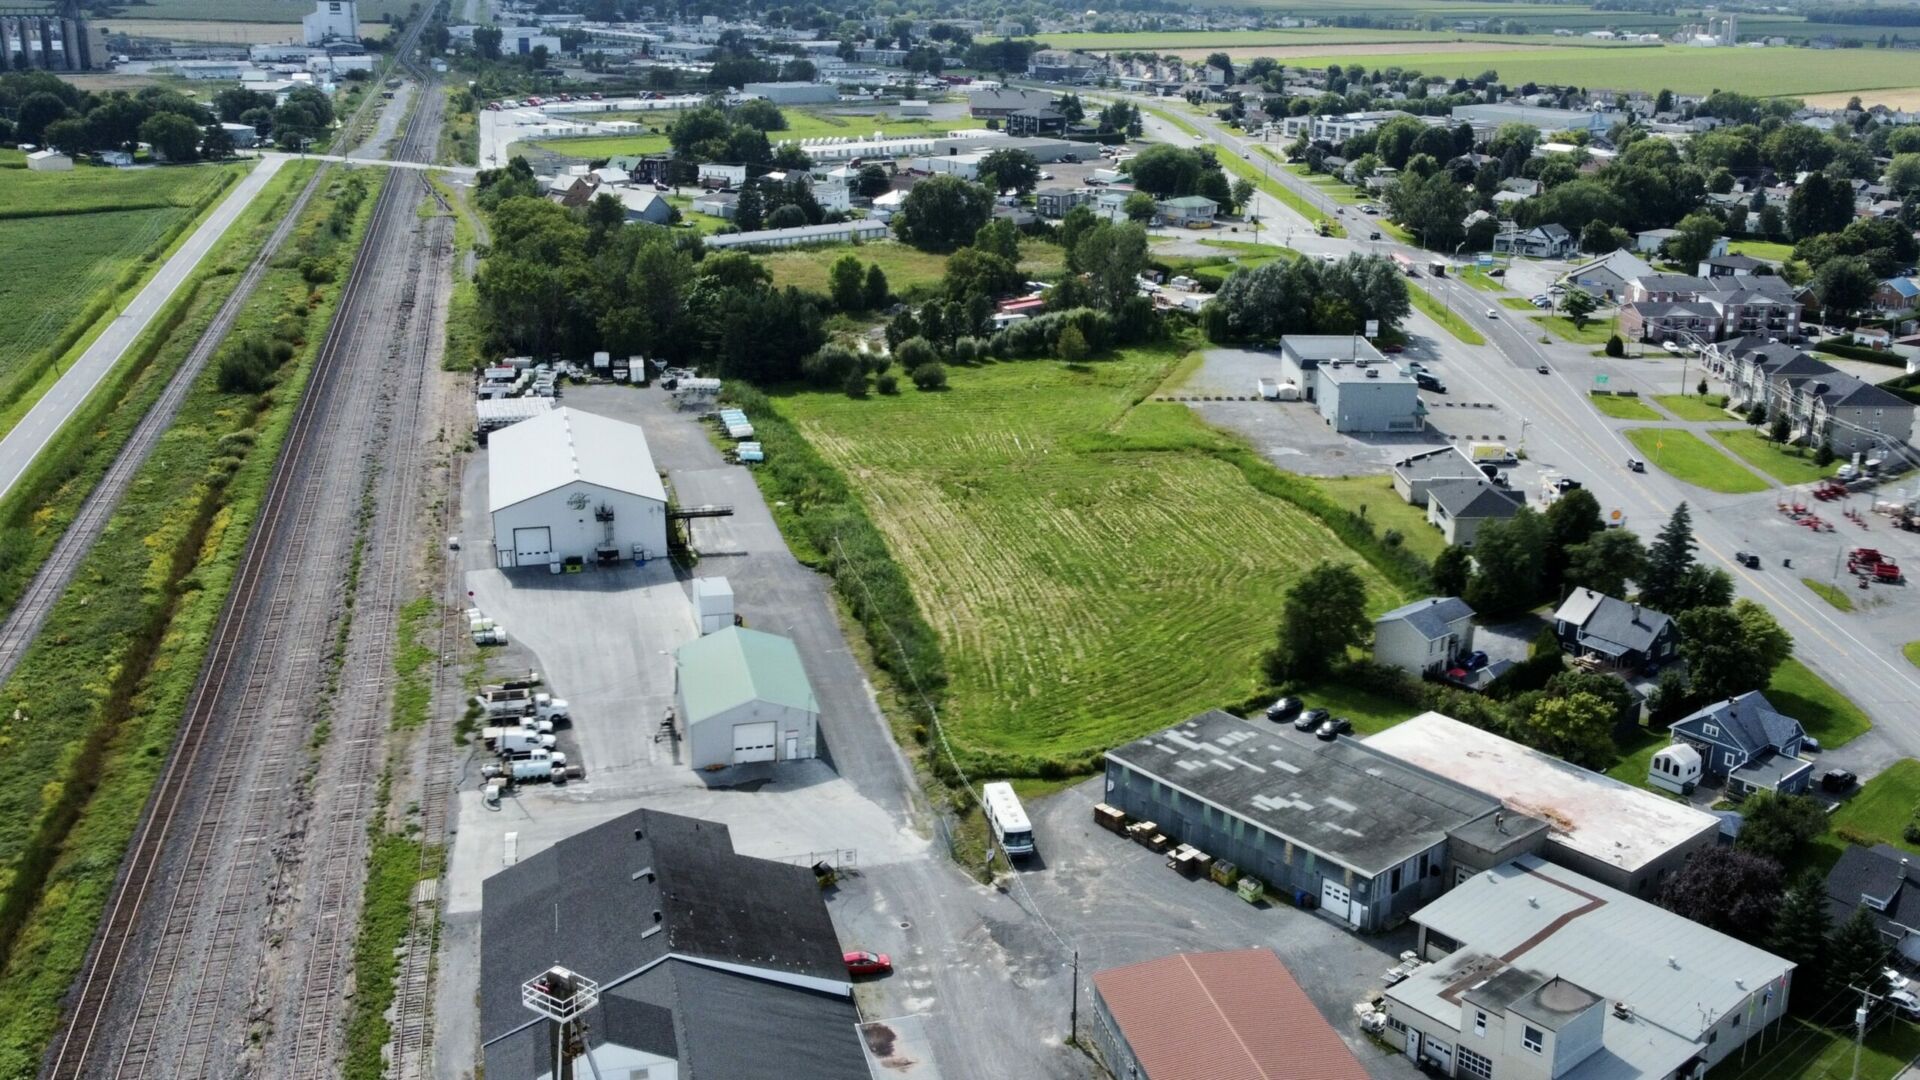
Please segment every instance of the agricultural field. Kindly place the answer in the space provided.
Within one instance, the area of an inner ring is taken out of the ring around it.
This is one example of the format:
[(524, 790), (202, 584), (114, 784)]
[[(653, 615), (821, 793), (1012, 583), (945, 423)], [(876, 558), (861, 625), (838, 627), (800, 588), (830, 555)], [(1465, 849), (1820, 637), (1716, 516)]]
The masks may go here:
[[(1915, 87), (1920, 84), (1920, 68), (1909, 51), (1868, 49), (1839, 52), (1789, 48), (1757, 50), (1724, 48), (1696, 49), (1677, 46), (1644, 46), (1603, 50), (1568, 46), (1509, 50), (1431, 51), (1412, 46), (1404, 51), (1376, 55), (1365, 63), (1370, 67), (1398, 66), (1436, 75), (1471, 77), (1494, 69), (1505, 82), (1515, 85), (1529, 81), (1654, 92), (1663, 89), (1699, 94), (1721, 89), (1765, 96), (1788, 96)], [(1291, 57), (1288, 63), (1307, 67), (1360, 62), (1334, 51)]]
[(32, 173), (21, 170), (0, 170), (0, 310), (13, 313), (0, 321), (0, 384), (39, 353), (62, 344), (62, 336), (77, 322), (101, 314), (94, 302), (163, 251), (170, 240), (243, 166), (124, 171), (87, 169), (68, 173)]
[[(937, 285), (946, 273), (946, 256), (924, 252), (894, 241), (860, 244), (849, 244), (770, 252), (757, 256), (757, 260), (769, 269), (777, 287), (793, 286), (822, 294), (829, 292), (829, 268), (843, 255), (851, 253), (865, 263), (878, 263), (896, 295)], [(1022, 243), (1020, 269), (1030, 277), (1056, 276), (1064, 269), (1064, 250), (1057, 245), (1029, 240)], [(687, 221), (720, 223), (718, 219), (689, 212)]]
[(1713, 491), (1728, 494), (1748, 493), (1766, 490), (1768, 484), (1689, 430), (1668, 428), (1632, 428), (1623, 432), (1645, 460), (1680, 480)]
[(1368, 583), (1372, 610), (1398, 603), (1399, 593), (1307, 511), (1253, 487), (1251, 453), (1203, 425), (1182, 404), (1140, 403), (1176, 369), (1182, 353), (1163, 347), (1085, 364), (1030, 361), (955, 368), (947, 391), (853, 400), (836, 393), (797, 393), (778, 400), (779, 408), (857, 490), (942, 644), (949, 676), (944, 722), (960, 749), (1039, 757), (1080, 757), (1208, 708), (1242, 701), (1258, 686), (1258, 659), (1272, 640), (1277, 599), (1301, 569), (1323, 558), (1355, 563)]
[[(774, 142), (797, 139), (866, 137), (878, 132), (886, 136), (934, 135), (961, 128), (982, 126), (977, 122), (962, 118), (903, 118), (881, 114), (851, 114), (783, 109), (790, 127), (767, 135)], [(679, 114), (674, 112), (655, 112), (642, 119), (650, 134), (541, 139), (528, 145), (538, 149), (589, 161), (618, 155), (659, 153), (670, 148), (665, 131)]]
[[(113, 19), (109, 24), (114, 31), (135, 36), (184, 42), (227, 45), (276, 44), (299, 38), (299, 18), (293, 19), (291, 23), (238, 20), (230, 13), (217, 19)], [(384, 38), (390, 29), (385, 23), (363, 21), (358, 25), (361, 38)]]

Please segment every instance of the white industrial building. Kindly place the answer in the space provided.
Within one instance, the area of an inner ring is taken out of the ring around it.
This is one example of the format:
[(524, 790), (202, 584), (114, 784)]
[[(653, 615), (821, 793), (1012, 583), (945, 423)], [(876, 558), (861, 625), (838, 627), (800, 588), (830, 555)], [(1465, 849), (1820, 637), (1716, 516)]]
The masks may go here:
[(776, 635), (730, 626), (681, 646), (676, 653), (675, 690), (676, 713), (695, 770), (740, 764), (808, 759), (817, 756), (818, 704), (793, 641)]
[(497, 567), (551, 566), (575, 558), (585, 561), (603, 557), (644, 559), (664, 556), (667, 549), (667, 495), (639, 426), (568, 408), (559, 408), (493, 432), (489, 438), (489, 503)]
[(793, 81), (775, 82), (746, 83), (741, 90), (745, 96), (763, 98), (779, 105), (830, 104), (838, 101), (839, 95), (837, 88), (831, 84)]
[(1321, 416), (1335, 431), (1345, 433), (1415, 432), (1424, 430), (1426, 410), (1420, 399), (1416, 382), (1390, 364), (1333, 360), (1318, 366), (1315, 399)]
[(359, 21), (357, 13), (357, 0), (316, 0), (314, 11), (302, 18), (304, 43), (309, 46), (317, 46), (338, 40), (359, 42)]

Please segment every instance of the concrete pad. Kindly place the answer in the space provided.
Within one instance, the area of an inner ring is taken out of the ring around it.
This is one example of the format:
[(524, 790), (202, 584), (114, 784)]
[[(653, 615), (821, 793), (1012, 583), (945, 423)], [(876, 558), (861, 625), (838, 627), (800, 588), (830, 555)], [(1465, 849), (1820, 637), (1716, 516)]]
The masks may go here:
[(870, 1021), (859, 1025), (861, 1040), (867, 1054), (868, 1064), (877, 1077), (911, 1077), (915, 1080), (939, 1080), (940, 1070), (932, 1059), (932, 1044), (925, 1027), (931, 1020), (926, 1014), (910, 1014), (881, 1020)]

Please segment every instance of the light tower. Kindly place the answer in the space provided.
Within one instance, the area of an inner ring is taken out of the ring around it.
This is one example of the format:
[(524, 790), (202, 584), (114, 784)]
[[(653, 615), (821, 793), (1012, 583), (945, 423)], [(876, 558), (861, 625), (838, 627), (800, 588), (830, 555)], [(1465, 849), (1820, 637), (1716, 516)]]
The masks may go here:
[(555, 1080), (576, 1080), (572, 1062), (589, 1053), (584, 1015), (598, 1002), (599, 987), (595, 981), (559, 965), (522, 984), (522, 1005), (548, 1020), (547, 1042), (550, 1066), (548, 1075)]

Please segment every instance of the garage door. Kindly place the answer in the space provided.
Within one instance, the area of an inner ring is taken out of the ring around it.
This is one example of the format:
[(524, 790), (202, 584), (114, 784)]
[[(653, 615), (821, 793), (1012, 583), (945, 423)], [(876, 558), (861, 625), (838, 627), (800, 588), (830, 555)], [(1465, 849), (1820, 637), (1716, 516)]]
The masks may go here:
[(514, 528), (514, 546), (517, 566), (544, 566), (550, 561), (552, 552), (551, 531), (548, 527)]
[(776, 723), (772, 722), (733, 725), (733, 760), (735, 764), (775, 760)]
[(1353, 922), (1351, 911), (1351, 897), (1350, 890), (1334, 880), (1323, 880), (1323, 889), (1321, 901), (1322, 908), (1349, 922)]

